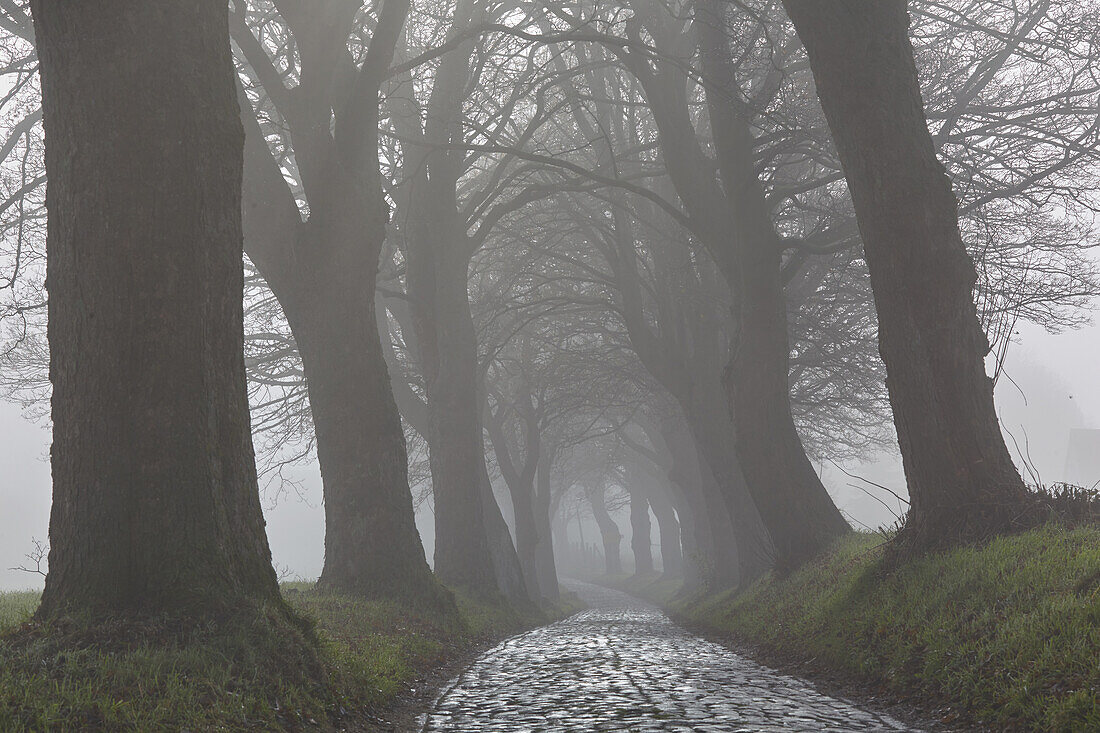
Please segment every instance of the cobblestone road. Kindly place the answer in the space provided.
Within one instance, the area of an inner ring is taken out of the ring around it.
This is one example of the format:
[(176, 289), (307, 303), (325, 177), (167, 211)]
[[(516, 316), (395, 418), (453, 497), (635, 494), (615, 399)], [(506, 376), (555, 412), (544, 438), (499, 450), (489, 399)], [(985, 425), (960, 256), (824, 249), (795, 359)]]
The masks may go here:
[(524, 731), (719, 731), (723, 733), (769, 731), (912, 731), (896, 721), (819, 693), (806, 683), (764, 667), (676, 626), (660, 611), (622, 593), (592, 585), (569, 584), (591, 607), (563, 621), (514, 637), (486, 652), (447, 686), (423, 722), (425, 731), (516, 733)]

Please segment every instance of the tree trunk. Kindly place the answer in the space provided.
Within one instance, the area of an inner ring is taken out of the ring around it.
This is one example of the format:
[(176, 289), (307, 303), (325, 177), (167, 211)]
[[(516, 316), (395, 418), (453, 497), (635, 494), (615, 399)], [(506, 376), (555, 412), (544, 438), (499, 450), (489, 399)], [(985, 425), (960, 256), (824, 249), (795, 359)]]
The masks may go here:
[[(781, 570), (796, 567), (822, 550), (833, 539), (851, 530), (815, 471), (805, 451), (793, 419), (790, 401), (790, 352), (787, 309), (781, 276), (782, 243), (773, 223), (763, 187), (756, 171), (756, 152), (750, 122), (759, 111), (741, 102), (736, 89), (707, 90), (708, 110), (729, 213), (737, 225), (724, 243), (728, 255), (717, 258), (733, 291), (735, 327), (731, 347), (731, 357), (724, 379), (735, 435), (736, 450), (744, 476), (774, 546), (776, 564)], [(736, 76), (725, 31), (724, 12), (728, 5), (718, 0), (706, 0), (698, 5), (696, 23), (703, 69), (711, 78), (733, 80)]]
[(651, 575), (654, 571), (654, 562), (652, 552), (651, 523), (649, 513), (649, 502), (646, 493), (639, 487), (633, 487), (629, 490), (630, 501), (631, 547), (634, 558), (636, 575)]
[(435, 505), (436, 534), (435, 573), (444, 583), (480, 594), (499, 591), (487, 537), (483, 505), (493, 494), (483, 482), (484, 448), (481, 430), (475, 330), (469, 307), (467, 285), (468, 257), (453, 251), (464, 238), (454, 211), (454, 187), (418, 175), (411, 190), (406, 241), (407, 289), (428, 407), (427, 437)]
[(555, 603), (560, 597), (551, 524), (551, 470), (555, 451), (554, 447), (544, 446), (540, 452), (536, 477), (534, 508), (537, 538), (536, 551), (536, 574), (539, 591), (542, 597)]
[(685, 558), (691, 567), (690, 575), (698, 575), (705, 585), (712, 588), (736, 587), (741, 577), (740, 563), (741, 542), (737, 539), (724, 496), (696, 440), (683, 427), (679, 421), (669, 421), (662, 426), (661, 433), (672, 457), (672, 467), (669, 473), (670, 482), (675, 485), (690, 503), (692, 513), (697, 519), (694, 534), (700, 551)]
[[(467, 281), (467, 258), (453, 256), (453, 249), (439, 243), (462, 241), (450, 214), (428, 214), (432, 209), (426, 202), (441, 194), (428, 184), (427, 189), (413, 194), (414, 201), (423, 198), (426, 204), (414, 208), (416, 216), (410, 217), (407, 253), (407, 285), (428, 404), (428, 444), (435, 502), (436, 534), (435, 572), (444, 583), (479, 593), (499, 591), (486, 532), (483, 502), (495, 501), (482, 482), (485, 458), (480, 416), (479, 381), (477, 371), (476, 336), (468, 302)], [(437, 212), (445, 208), (445, 200), (436, 202)]]
[[(349, 234), (349, 240), (338, 237), (317, 242), (319, 251), (360, 255), (350, 262), (341, 257), (313, 259), (317, 279), (302, 277), (313, 284), (290, 297), (277, 290), (300, 349), (317, 439), (317, 451), (325, 492), (325, 563), (319, 582), (321, 587), (376, 598), (396, 598), (416, 602), (436, 603), (441, 592), (427, 564), (415, 521), (409, 485), (405, 440), (374, 320), (374, 286), (381, 238), (365, 243), (362, 235)], [(362, 233), (376, 228), (363, 221)], [(360, 239), (355, 247), (340, 246)]]
[[(515, 548), (526, 589), (532, 599), (537, 600), (541, 596), (538, 574), (538, 546), (540, 538), (535, 505), (535, 485), (537, 468), (540, 457), (540, 431), (538, 422), (534, 415), (529, 415), (530, 419), (522, 421), (527, 437), (525, 444), (523, 461), (517, 465), (511, 453), (504, 431), (503, 415), (499, 418), (490, 413), (485, 422), (502, 476), (508, 488), (512, 502), (515, 533)], [(494, 497), (491, 505), (497, 506)]]
[(517, 609), (526, 608), (532, 603), (531, 591), (527, 587), (512, 536), (495, 497), (485, 461), (485, 450), (483, 441), (480, 464), (482, 495), (482, 512), (491, 565), (496, 579), (497, 587), (507, 600)]
[(379, 598), (450, 605), (428, 567), (416, 525), (408, 481), (406, 446), (376, 323), (375, 287), (380, 254), (385, 237), (386, 213), (381, 205), (372, 211), (363, 201), (380, 201), (381, 191), (376, 171), (354, 171), (335, 162), (320, 190), (315, 189), (310, 221), (304, 224), (253, 115), (245, 115), (247, 159), (244, 214), (247, 252), (279, 301), (296, 340), (306, 377), (324, 491), (326, 521), (325, 562), (319, 583), (327, 589)]
[(124, 2), (106, 4), (37, 0), (32, 4), (43, 95), (47, 171), (49, 327), (51, 358), (54, 499), (50, 523), (49, 573), (38, 616), (46, 620), (70, 612), (95, 615), (170, 614), (200, 615), (238, 610), (242, 601), (278, 602), (278, 589), (264, 530), (250, 430), (243, 353), (243, 285), (241, 203), (243, 144), (225, 4), (208, 0), (187, 4)]
[[(595, 520), (600, 531), (604, 550), (605, 572), (609, 575), (617, 575), (623, 573), (620, 552), (620, 548), (622, 536), (617, 525), (611, 517), (606, 507), (603, 488), (589, 492), (589, 498)], [(584, 544), (582, 535), (582, 549)]]
[(977, 316), (972, 293), (977, 274), (961, 238), (955, 197), (928, 130), (908, 28), (909, 21), (905, 1), (785, 0), (786, 7), (807, 50), (821, 102), (833, 134), (855, 206), (878, 313), (880, 351), (887, 370), (887, 384), (912, 504), (899, 544), (921, 549), (981, 538), (1011, 528), (1027, 502), (1026, 489), (1005, 446), (994, 407), (993, 388), (983, 362), (990, 348)]
[[(461, 138), (462, 92), (469, 80), (474, 43), (467, 40), (441, 59), (423, 121), (418, 114), (397, 113), (394, 120), (405, 136), (406, 190), (399, 196), (403, 211), (408, 297), (420, 353), (428, 406), (428, 442), (435, 500), (436, 534), (435, 572), (444, 582), (480, 593), (511, 590), (511, 601), (530, 603), (511, 539), (490, 488), (481, 478), (486, 474), (476, 333), (469, 306), (468, 267), (477, 246), (470, 242), (459, 207), (457, 188), (464, 169), (464, 154), (447, 148)], [(453, 11), (450, 39), (463, 32), (480, 8), (473, 0), (460, 0)]]
[(736, 578), (739, 583), (749, 584), (773, 566), (775, 554), (770, 532), (766, 527), (744, 473), (744, 463), (738, 450), (730, 450), (730, 445), (736, 445), (736, 431), (727, 405), (713, 396), (721, 391), (720, 382), (707, 380), (694, 381), (686, 411), (690, 432), (687, 440), (693, 443), (699, 455), (697, 461), (701, 484), (709, 493), (715, 493), (721, 498), (725, 511), (710, 510), (707, 516), (732, 528), (732, 536), (727, 529), (719, 530), (719, 542), (732, 542), (736, 549), (728, 558), (736, 558), (736, 568), (719, 568), (718, 575), (726, 580)]
[(649, 503), (657, 520), (662, 563), (662, 574), (668, 577), (681, 577), (683, 568), (683, 558), (681, 542), (681, 526), (667, 491), (661, 487), (654, 487), (649, 496)]
[[(703, 2), (697, 3), (698, 22), (694, 23), (706, 77), (708, 110), (722, 181), (700, 173), (715, 167), (698, 139), (689, 99), (687, 75), (677, 65), (652, 62), (641, 54), (627, 54), (624, 60), (645, 90), (659, 133), (662, 156), (672, 181), (690, 219), (692, 232), (712, 257), (735, 297), (733, 347), (724, 388), (733, 417), (735, 451), (724, 445), (722, 454), (737, 456), (746, 486), (774, 545), (775, 562), (783, 567), (796, 565), (848, 528), (807, 459), (791, 415), (788, 384), (789, 362), (785, 305), (780, 281), (778, 240), (755, 168), (756, 158), (748, 125), (730, 126), (743, 91), (735, 88), (711, 89), (723, 80), (734, 86), (739, 75), (729, 59), (721, 18), (727, 3)], [(631, 3), (638, 17), (657, 39), (678, 37), (677, 23), (661, 4), (647, 1)], [(708, 449), (707, 454), (724, 492), (729, 496), (725, 460)], [(729, 506), (735, 525), (740, 522), (737, 505)], [(746, 581), (757, 572), (749, 565)], [(738, 539), (743, 550), (751, 540)]]
[(389, 380), (376, 324), (375, 287), (388, 213), (383, 197), (377, 157), (378, 76), (388, 65), (409, 4), (388, 0), (370, 46), (375, 49), (359, 72), (361, 82), (352, 96), (336, 99), (329, 78), (341, 58), (331, 50), (346, 42), (355, 12), (296, 14), (286, 17), (303, 52), (302, 80), (296, 98), (304, 101), (281, 109), (294, 141), (294, 154), (309, 202), (309, 220), (304, 223), (293, 195), (252, 110), (243, 115), (246, 131), (246, 156), (244, 213), (246, 250), (282, 306), (300, 351), (309, 394), (323, 484), (326, 518), (325, 561), (320, 583), (330, 590), (418, 602), (455, 611), (451, 601), (430, 572), (416, 528), (408, 481), (404, 436)]
[[(512, 604), (519, 607), (530, 603), (511, 535), (494, 495), (486, 464), (483, 457), (479, 465), (481, 488), (482, 512), (485, 529), (487, 546), (499, 589)], [(400, 412), (411, 427), (427, 439), (428, 433), (428, 406), (402, 377), (397, 381), (391, 381)], [(420, 360), (419, 346), (411, 319), (402, 319), (409, 314), (408, 309), (397, 309), (394, 313), (401, 327), (412, 359)], [(391, 350), (383, 350), (388, 365), (395, 358)], [(380, 333), (385, 334), (387, 326), (379, 325)], [(485, 450), (483, 441), (480, 453), (484, 458)]]
[(670, 477), (667, 487), (679, 526), (681, 555), (678, 575), (683, 578), (683, 589), (693, 590), (703, 585), (703, 578), (696, 558), (708, 553), (709, 532), (697, 514), (697, 509), (689, 502), (685, 493)]
[(746, 548), (747, 543), (737, 537), (738, 527), (729, 515), (722, 497), (721, 489), (712, 469), (703, 455), (699, 452), (696, 457), (698, 480), (709, 525), (713, 546), (712, 564), (707, 570), (706, 577), (708, 585), (712, 588), (717, 589), (737, 587), (746, 581), (741, 570), (747, 564), (743, 557), (744, 552), (758, 552), (757, 548)]
[(515, 546), (526, 585), (532, 596), (537, 599), (541, 592), (538, 582), (537, 562), (538, 529), (535, 516), (533, 490), (533, 486), (508, 484), (514, 512)]
[(561, 503), (565, 493), (559, 493), (551, 498), (549, 516), (551, 544), (551, 552), (554, 559), (556, 569), (563, 567), (563, 561), (567, 572), (575, 572), (575, 562), (572, 554), (568, 536), (568, 516), (562, 510)]

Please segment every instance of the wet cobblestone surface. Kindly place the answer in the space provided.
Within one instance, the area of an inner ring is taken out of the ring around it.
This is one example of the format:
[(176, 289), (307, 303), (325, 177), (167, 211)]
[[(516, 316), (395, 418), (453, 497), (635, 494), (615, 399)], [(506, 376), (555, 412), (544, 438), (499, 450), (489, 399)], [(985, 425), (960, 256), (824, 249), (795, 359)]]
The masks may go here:
[(589, 584), (568, 583), (591, 607), (565, 620), (516, 636), (487, 651), (444, 689), (431, 712), (422, 718), (423, 731), (516, 733), (526, 731), (711, 731), (724, 733), (770, 731), (914, 731), (891, 718), (860, 709), (850, 703), (820, 694), (804, 681), (773, 671), (673, 624), (661, 611), (625, 594)]

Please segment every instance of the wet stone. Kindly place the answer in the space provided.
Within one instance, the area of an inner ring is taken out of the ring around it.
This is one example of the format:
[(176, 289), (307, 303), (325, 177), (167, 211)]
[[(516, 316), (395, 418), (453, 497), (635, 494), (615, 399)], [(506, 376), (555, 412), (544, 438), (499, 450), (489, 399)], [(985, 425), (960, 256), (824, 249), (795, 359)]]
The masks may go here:
[(914, 731), (891, 718), (821, 694), (804, 681), (777, 672), (690, 633), (671, 622), (661, 611), (623, 593), (593, 585), (571, 582), (566, 584), (590, 605), (589, 609), (560, 622), (514, 637), (485, 652), (443, 690), (430, 712), (422, 718), (423, 731), (517, 733), (528, 731), (778, 731)]

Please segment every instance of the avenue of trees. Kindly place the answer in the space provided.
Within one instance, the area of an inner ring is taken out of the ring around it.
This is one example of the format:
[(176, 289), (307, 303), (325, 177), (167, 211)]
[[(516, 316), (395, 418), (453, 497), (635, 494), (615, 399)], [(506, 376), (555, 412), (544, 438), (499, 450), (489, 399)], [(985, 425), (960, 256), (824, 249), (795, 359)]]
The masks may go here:
[[(994, 406), (993, 384), (1019, 321), (1056, 329), (1077, 326), (1100, 281), (1090, 258), (1097, 185), (1099, 7), (1093, 3), (866, 0), (377, 0), (205, 0), (191, 5), (0, 0), (0, 381), (9, 397), (52, 419), (54, 493), (47, 586), (39, 614), (221, 613), (279, 599), (258, 496), (291, 462), (318, 460), (326, 515), (322, 589), (452, 609), (448, 586), (521, 606), (558, 598), (558, 574), (576, 564), (565, 530), (581, 511), (595, 521), (604, 569), (621, 573), (628, 517), (635, 572), (681, 576), (689, 587), (732, 587), (801, 565), (851, 529), (814, 465), (863, 455), (897, 441), (911, 505), (892, 547), (899, 556), (981, 539), (1039, 520), (1038, 500), (1009, 457)], [(435, 553), (429, 565), (414, 520), (415, 507), (428, 502), (434, 515)]]

